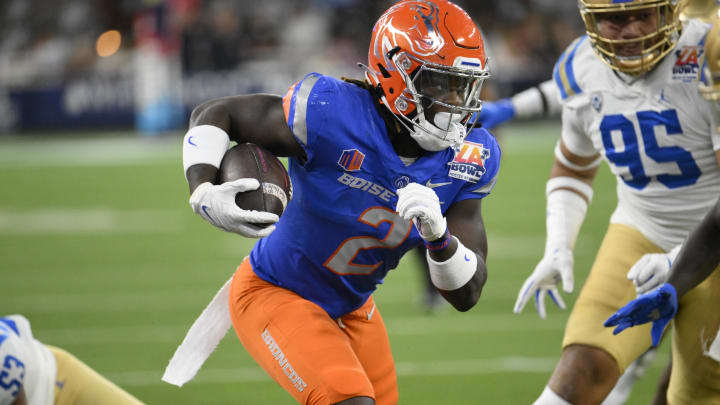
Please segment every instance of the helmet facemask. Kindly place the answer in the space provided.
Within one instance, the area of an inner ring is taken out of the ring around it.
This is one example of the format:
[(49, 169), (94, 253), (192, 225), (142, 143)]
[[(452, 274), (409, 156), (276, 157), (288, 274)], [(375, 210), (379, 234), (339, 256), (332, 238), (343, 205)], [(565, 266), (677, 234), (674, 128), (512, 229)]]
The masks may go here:
[[(681, 24), (677, 14), (678, 0), (645, 0), (620, 3), (610, 3), (587, 0), (580, 0), (579, 5), (581, 14), (593, 49), (604, 62), (613, 69), (631, 75), (640, 75), (649, 71), (669, 53), (677, 42), (681, 29)], [(625, 13), (639, 15), (647, 13), (648, 17), (654, 19), (656, 26), (652, 33), (630, 39), (612, 39), (601, 34), (600, 24), (611, 24), (612, 17)], [(632, 55), (622, 55), (624, 48), (634, 48), (639, 50)]]
[(482, 104), (480, 97), (483, 81), (490, 76), (488, 70), (479, 68), (488, 64), (466, 60), (461, 58), (454, 63), (460, 67), (439, 65), (420, 60), (412, 55), (399, 51), (392, 59), (395, 66), (406, 84), (405, 88), (395, 101), (395, 108), (401, 112), (408, 111), (413, 104), (414, 110), (412, 114), (396, 114), (412, 136), (424, 150), (437, 151), (450, 147), (457, 146), (462, 143), (467, 133), (474, 125), (467, 126), (470, 117), (481, 110)]

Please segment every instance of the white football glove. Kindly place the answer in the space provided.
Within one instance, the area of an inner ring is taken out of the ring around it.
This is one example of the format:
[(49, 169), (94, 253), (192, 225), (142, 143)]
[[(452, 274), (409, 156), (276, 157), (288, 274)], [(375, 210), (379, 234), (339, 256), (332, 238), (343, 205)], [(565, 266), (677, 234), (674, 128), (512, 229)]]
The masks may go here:
[(447, 227), (446, 219), (442, 214), (438, 197), (432, 189), (417, 183), (411, 183), (406, 186), (397, 190), (398, 199), (396, 210), (403, 219), (408, 220), (412, 220), (420, 235), (426, 241), (433, 241), (439, 239), (445, 234)]
[(514, 311), (517, 314), (521, 312), (529, 299), (533, 296), (535, 297), (535, 304), (540, 318), (546, 319), (545, 295), (549, 295), (556, 305), (562, 309), (566, 309), (566, 306), (557, 289), (557, 285), (562, 281), (563, 289), (567, 294), (573, 291), (574, 278), (573, 271), (573, 255), (571, 250), (567, 248), (555, 248), (547, 252), (524, 283), (519, 293), (515, 304)]
[(677, 246), (668, 253), (656, 253), (646, 254), (637, 261), (627, 273), (627, 278), (632, 281), (635, 286), (638, 295), (646, 293), (662, 285), (667, 281), (671, 267), (679, 251), (681, 246)]
[[(279, 220), (278, 215), (268, 212), (241, 209), (235, 202), (236, 193), (257, 190), (260, 186), (259, 180), (251, 178), (244, 178), (218, 185), (214, 185), (209, 182), (202, 183), (192, 193), (189, 202), (193, 210), (211, 224), (223, 230), (254, 238), (260, 238), (269, 235), (275, 228), (274, 224)], [(259, 226), (254, 224), (269, 224), (264, 226)]]

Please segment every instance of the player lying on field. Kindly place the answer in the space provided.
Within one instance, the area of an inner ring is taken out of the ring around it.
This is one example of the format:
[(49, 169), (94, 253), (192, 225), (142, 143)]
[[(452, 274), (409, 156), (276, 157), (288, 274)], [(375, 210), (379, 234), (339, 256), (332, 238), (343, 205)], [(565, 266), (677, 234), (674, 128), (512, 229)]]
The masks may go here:
[(0, 405), (141, 405), (141, 402), (90, 368), (65, 350), (41, 343), (33, 337), (29, 321), (21, 315), (0, 316)]

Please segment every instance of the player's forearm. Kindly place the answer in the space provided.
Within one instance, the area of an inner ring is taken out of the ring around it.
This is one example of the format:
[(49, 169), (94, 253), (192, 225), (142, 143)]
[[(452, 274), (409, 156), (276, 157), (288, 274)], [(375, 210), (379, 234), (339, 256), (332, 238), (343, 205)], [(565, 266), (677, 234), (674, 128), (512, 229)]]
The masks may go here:
[(192, 166), (187, 170), (186, 174), (186, 178), (188, 182), (190, 194), (201, 184), (206, 182), (215, 183), (217, 176), (218, 168), (208, 164), (197, 164)]
[(558, 115), (561, 109), (557, 87), (551, 79), (536, 86), (525, 90), (513, 96), (511, 100), (517, 118), (524, 119), (528, 119), (539, 118)]
[(183, 140), (183, 165), (186, 179), (189, 185), (191, 194), (201, 184), (207, 182), (214, 183), (216, 178), (218, 169), (231, 140), (225, 131), (217, 126), (206, 124), (191, 127), (186, 134)]
[(472, 308), (478, 301), (487, 278), (487, 268), (483, 256), (474, 252), (466, 247), (456, 237), (451, 237), (446, 248), (435, 250), (428, 249), (428, 262), (431, 278), (433, 283), (447, 301), (457, 310), (463, 312)]
[(720, 200), (714, 208), (703, 220), (697, 228), (689, 235), (672, 267), (668, 282), (675, 287), (678, 297), (680, 297), (699, 284), (709, 276), (720, 263)]

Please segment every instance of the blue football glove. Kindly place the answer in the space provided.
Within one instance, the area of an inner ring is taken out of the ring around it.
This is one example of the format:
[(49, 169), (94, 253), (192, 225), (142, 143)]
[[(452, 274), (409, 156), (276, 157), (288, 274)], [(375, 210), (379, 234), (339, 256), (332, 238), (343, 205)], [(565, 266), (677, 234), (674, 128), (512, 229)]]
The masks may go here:
[(510, 99), (508, 98), (495, 101), (486, 101), (482, 103), (482, 109), (479, 113), (478, 120), (487, 130), (491, 129), (514, 118), (516, 114), (515, 109)]
[(670, 284), (665, 283), (658, 289), (648, 293), (639, 296), (627, 304), (605, 321), (604, 326), (609, 327), (616, 326), (612, 334), (616, 335), (626, 329), (626, 328), (651, 322), (653, 323), (651, 331), (652, 342), (653, 346), (657, 346), (661, 339), (664, 330), (666, 326), (676, 314), (678, 305), (676, 289)]

